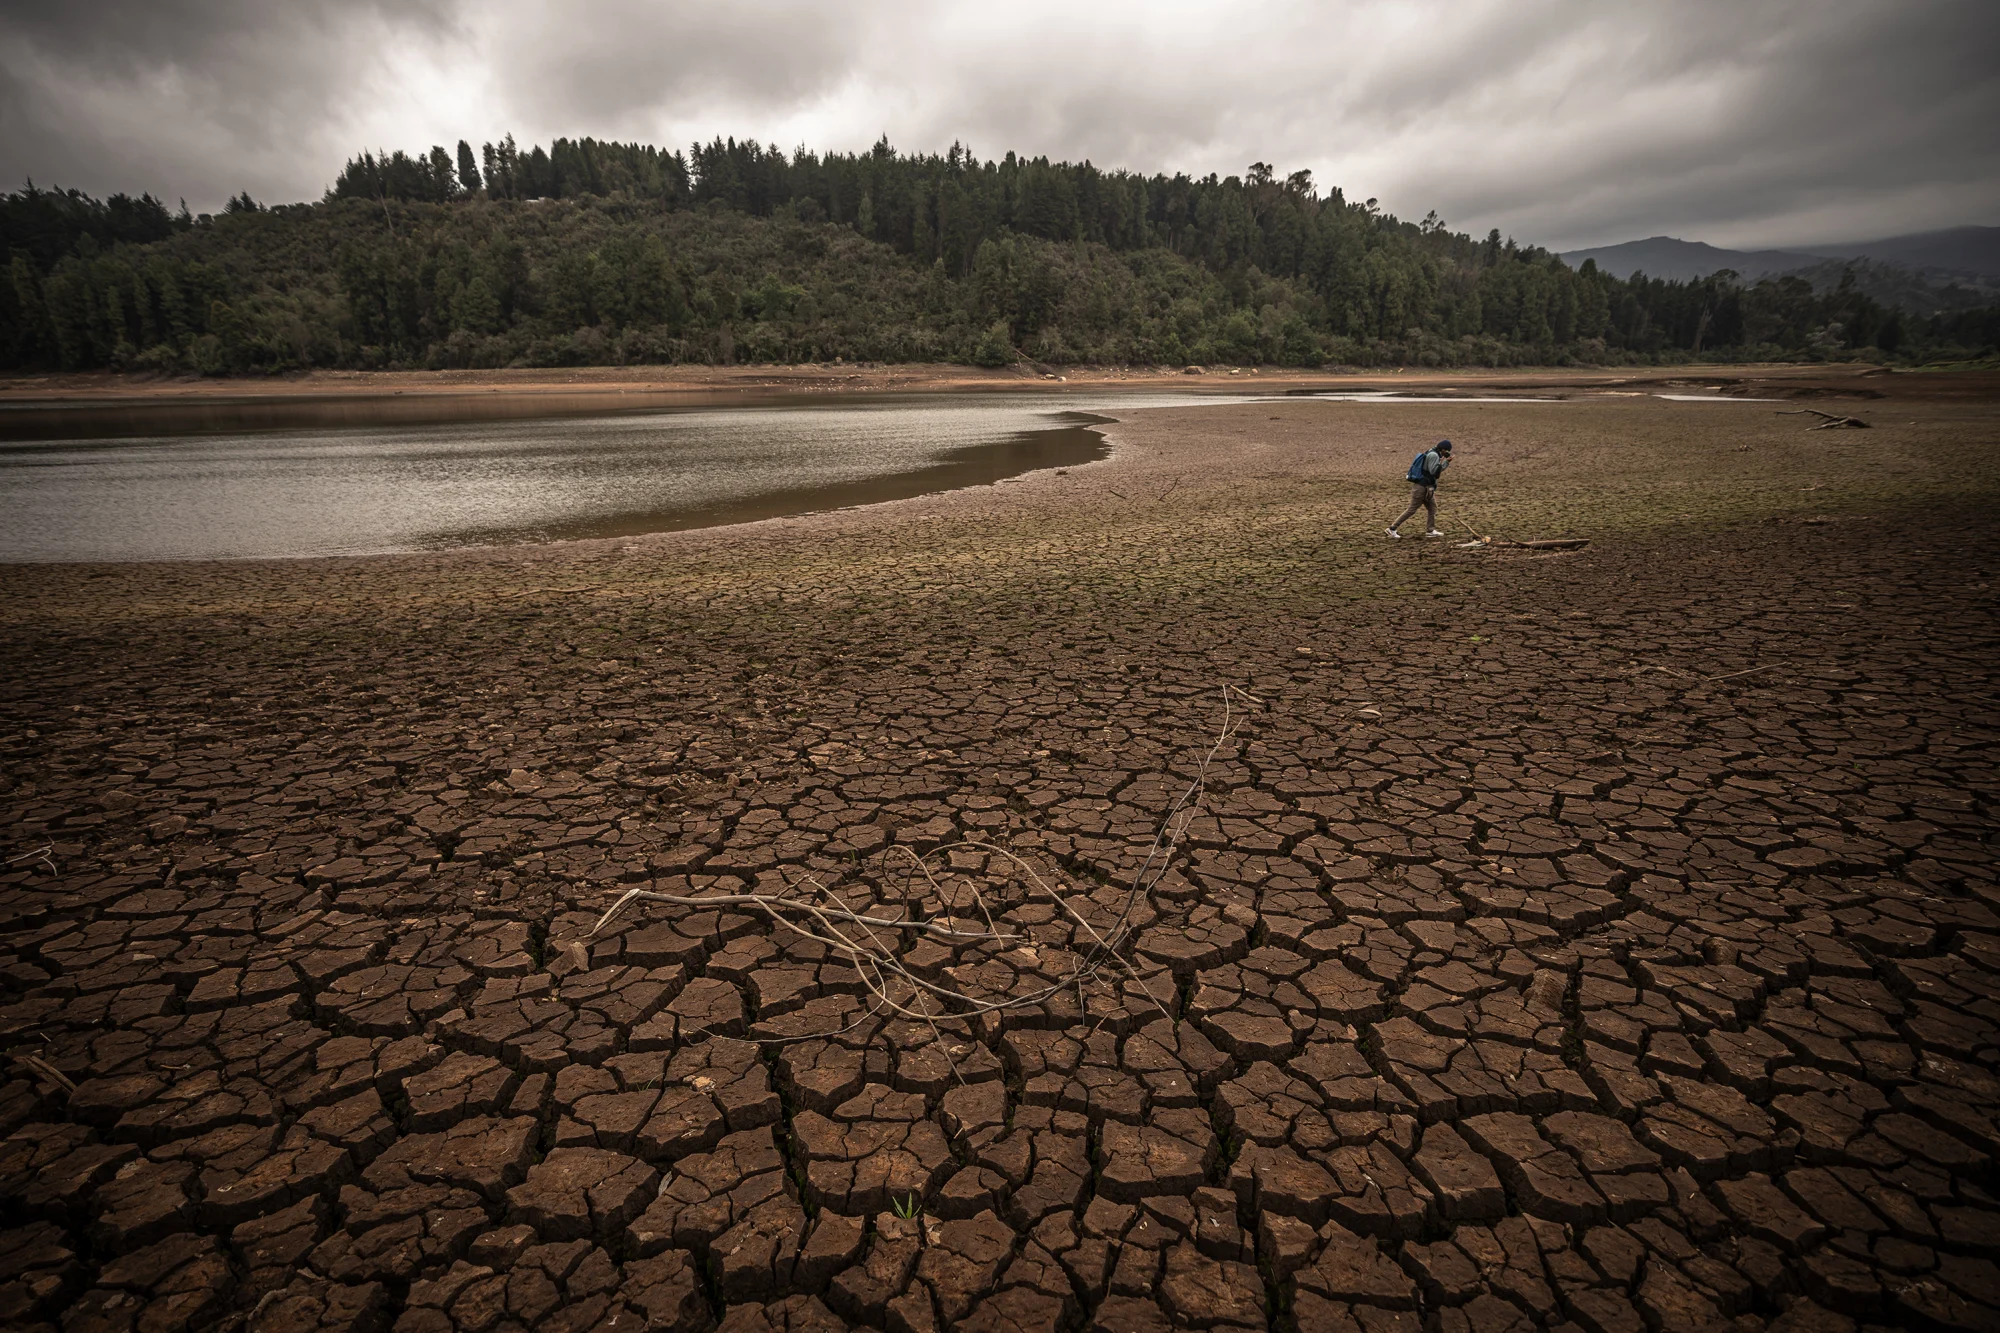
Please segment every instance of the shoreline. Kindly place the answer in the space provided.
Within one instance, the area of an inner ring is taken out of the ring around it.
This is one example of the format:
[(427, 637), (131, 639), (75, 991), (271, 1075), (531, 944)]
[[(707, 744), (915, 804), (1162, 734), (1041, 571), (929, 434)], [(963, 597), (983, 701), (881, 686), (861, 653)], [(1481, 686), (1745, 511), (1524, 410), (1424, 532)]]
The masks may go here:
[(1872, 366), (1759, 363), (1715, 366), (1344, 371), (1212, 366), (1195, 373), (1169, 368), (1077, 368), (1044, 374), (1021, 366), (994, 370), (944, 364), (870, 365), (594, 367), (567, 369), (432, 371), (314, 371), (263, 379), (174, 377), (101, 372), (0, 375), (0, 410), (68, 404), (139, 404), (188, 401), (216, 402), (370, 397), (611, 396), (634, 393), (695, 394), (1072, 391), (1109, 388), (1183, 391), (1253, 383), (1268, 387), (1341, 389), (1451, 385), (1600, 388), (1632, 384), (1731, 384), (1750, 381), (1817, 381), (1843, 385), (1894, 379), (1906, 374)]
[(914, 366), (584, 368), (573, 371), (317, 372), (271, 380), (166, 379), (101, 373), (0, 378), (0, 443), (448, 424), (815, 403), (907, 400), (936, 395), (1039, 394), (1087, 400), (1103, 394), (1270, 395), (1358, 392), (1524, 395), (1643, 394), (1674, 389), (1726, 396), (1855, 399), (1955, 396), (2000, 398), (2000, 372), (1894, 373), (1863, 366), (1752, 365), (1650, 370), (1404, 371), (1347, 374), (1211, 367), (1199, 373), (1092, 368), (1061, 376), (936, 365)]

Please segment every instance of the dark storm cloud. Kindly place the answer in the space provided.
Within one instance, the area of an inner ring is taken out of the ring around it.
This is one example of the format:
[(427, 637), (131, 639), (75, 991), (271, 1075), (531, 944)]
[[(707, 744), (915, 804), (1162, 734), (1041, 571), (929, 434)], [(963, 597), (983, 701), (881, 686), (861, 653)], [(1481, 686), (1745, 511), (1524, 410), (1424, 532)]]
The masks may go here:
[(487, 12), (508, 16), (494, 25), (500, 38), (488, 54), (513, 109), (533, 119), (604, 121), (623, 117), (702, 116), (717, 107), (758, 114), (812, 102), (839, 85), (863, 60), (886, 14), (798, 0), (741, 0), (718, 6), (663, 5), (642, 0), (604, 0), (581, 23), (569, 9), (537, 5)]
[[(1740, 245), (1850, 239), (1928, 226), (2000, 222), (2000, 137), (1984, 129), (2000, 116), (2000, 28), (1982, 5), (1940, 3), (1908, 5), (1819, 3), (1751, 7), (1758, 21), (1745, 25), (1741, 6), (1682, 6), (1672, 22), (1606, 11), (1581, 24), (1555, 50), (1582, 57), (1545, 113), (1524, 96), (1510, 122), (1502, 105), (1484, 109), (1497, 129), (1488, 144), (1473, 144), (1438, 182), (1457, 214), (1566, 244), (1591, 243), (1677, 229)], [(1453, 120), (1473, 120), (1470, 107), (1448, 113)]]
[(398, 47), (439, 45), (457, 24), (457, 3), (405, 0), (373, 4), (336, 4), (299, 0), (121, 0), (48, 3), (0, 5), (0, 179), (24, 177), (101, 192), (150, 190), (171, 200), (182, 194), (203, 208), (244, 187), (263, 197), (315, 197), (353, 141), (342, 132), (372, 127), (367, 108), (404, 100), (391, 84)]
[(149, 189), (208, 208), (241, 187), (267, 198), (315, 197), (353, 150), (517, 135), (525, 142), (576, 133), (678, 144), (719, 134), (859, 150), (884, 132), (902, 148), (934, 151), (961, 139), (986, 156), (1012, 149), (1141, 169), (1235, 172), (1260, 159), (1413, 217), (1436, 207), (1453, 226), (1571, 247), (1669, 231), (1730, 244), (1806, 243), (2000, 218), (2000, 28), (1989, 0), (1693, 0), (1608, 6), (1589, 0), (1356, 0), (1350, 4), (1018, 3), (1007, 6), (741, 0), (734, 4), (432, 0), (425, 4), (177, 3), (0, 6), (0, 173), (97, 189)]

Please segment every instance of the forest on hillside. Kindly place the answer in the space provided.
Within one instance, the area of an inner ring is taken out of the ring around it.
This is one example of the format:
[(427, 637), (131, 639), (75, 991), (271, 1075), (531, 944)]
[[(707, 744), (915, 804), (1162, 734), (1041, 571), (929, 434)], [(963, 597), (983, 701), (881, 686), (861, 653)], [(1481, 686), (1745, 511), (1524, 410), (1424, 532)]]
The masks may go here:
[(956, 145), (946, 154), (819, 154), (722, 139), (684, 152), (580, 138), (521, 151), (510, 137), (477, 150), (365, 153), (347, 163), (321, 202), (267, 207), (241, 194), (218, 216), (172, 212), (157, 199), (28, 187), (0, 198), (0, 366), (237, 374), (317, 368), (415, 368), (828, 361), (1336, 366), (1660, 363), (1704, 359), (1955, 359), (1992, 354), (2000, 342), (2000, 310), (1978, 309), (1916, 319), (1880, 303), (1848, 280), (1822, 292), (1796, 276), (1746, 285), (1727, 273), (1684, 284), (1569, 267), (1547, 250), (1453, 232), (1433, 214), (1414, 224), (1259, 162), (1240, 177), (1147, 176), (1012, 155), (983, 161)]

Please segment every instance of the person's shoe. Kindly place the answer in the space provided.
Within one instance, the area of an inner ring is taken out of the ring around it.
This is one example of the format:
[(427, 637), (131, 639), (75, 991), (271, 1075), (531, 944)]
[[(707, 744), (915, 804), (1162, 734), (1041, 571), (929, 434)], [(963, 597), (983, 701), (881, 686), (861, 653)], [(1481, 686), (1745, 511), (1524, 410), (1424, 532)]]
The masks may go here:
[(1401, 534), (1393, 527), (1386, 530), (1388, 536), (1392, 538), (1400, 539)]
[(1427, 531), (1425, 536), (1429, 538), (1439, 538), (1448, 535), (1442, 530), (1433, 528)]

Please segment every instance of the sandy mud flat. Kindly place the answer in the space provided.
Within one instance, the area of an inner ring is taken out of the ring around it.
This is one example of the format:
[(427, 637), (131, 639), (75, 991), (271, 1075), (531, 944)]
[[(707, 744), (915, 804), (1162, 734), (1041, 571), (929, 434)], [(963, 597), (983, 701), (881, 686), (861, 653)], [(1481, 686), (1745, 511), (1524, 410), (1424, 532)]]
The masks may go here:
[[(1347, 373), (1235, 367), (1038, 369), (1024, 365), (994, 370), (951, 365), (639, 367), (426, 372), (311, 372), (257, 379), (215, 379), (93, 373), (0, 375), (0, 440), (67, 438), (182, 432), (448, 423), (767, 403), (775, 404), (957, 393), (1246, 392), (1526, 393), (1610, 391), (1745, 394), (1753, 387), (1790, 396), (1876, 396), (1904, 385), (1881, 383), (1891, 372), (1865, 367), (1770, 366), (1438, 372), (1417, 369)], [(1933, 382), (1924, 391), (1933, 396), (1944, 390)]]
[[(1737, 373), (1730, 401), (1671, 402), (1664, 381), (1510, 379), (1561, 401), (1416, 405), (1293, 401), (1122, 412), (1109, 460), (936, 496), (721, 529), (418, 556), (201, 564), (11, 566), (0, 571), (0, 1047), (0, 1319), (10, 1327), (964, 1329), (1993, 1328), (1999, 1321), (2000, 897), (1994, 849), (2000, 388), (1990, 378)], [(910, 984), (739, 906), (638, 905), (591, 937), (616, 893), (809, 896), (866, 915), (992, 922), (1003, 943), (886, 932), (897, 967), (940, 988), (1034, 1004), (917, 1018)], [(1388, 540), (1410, 454), (1444, 435), (1459, 443), (1443, 496), (1449, 539)], [(1204, 793), (1162, 873), (1140, 875), (1165, 813), (1198, 774)], [(1472, 536), (1589, 539), (1569, 553), (1467, 546)], [(1799, 404), (1864, 418), (1872, 429), (1811, 431)]]

